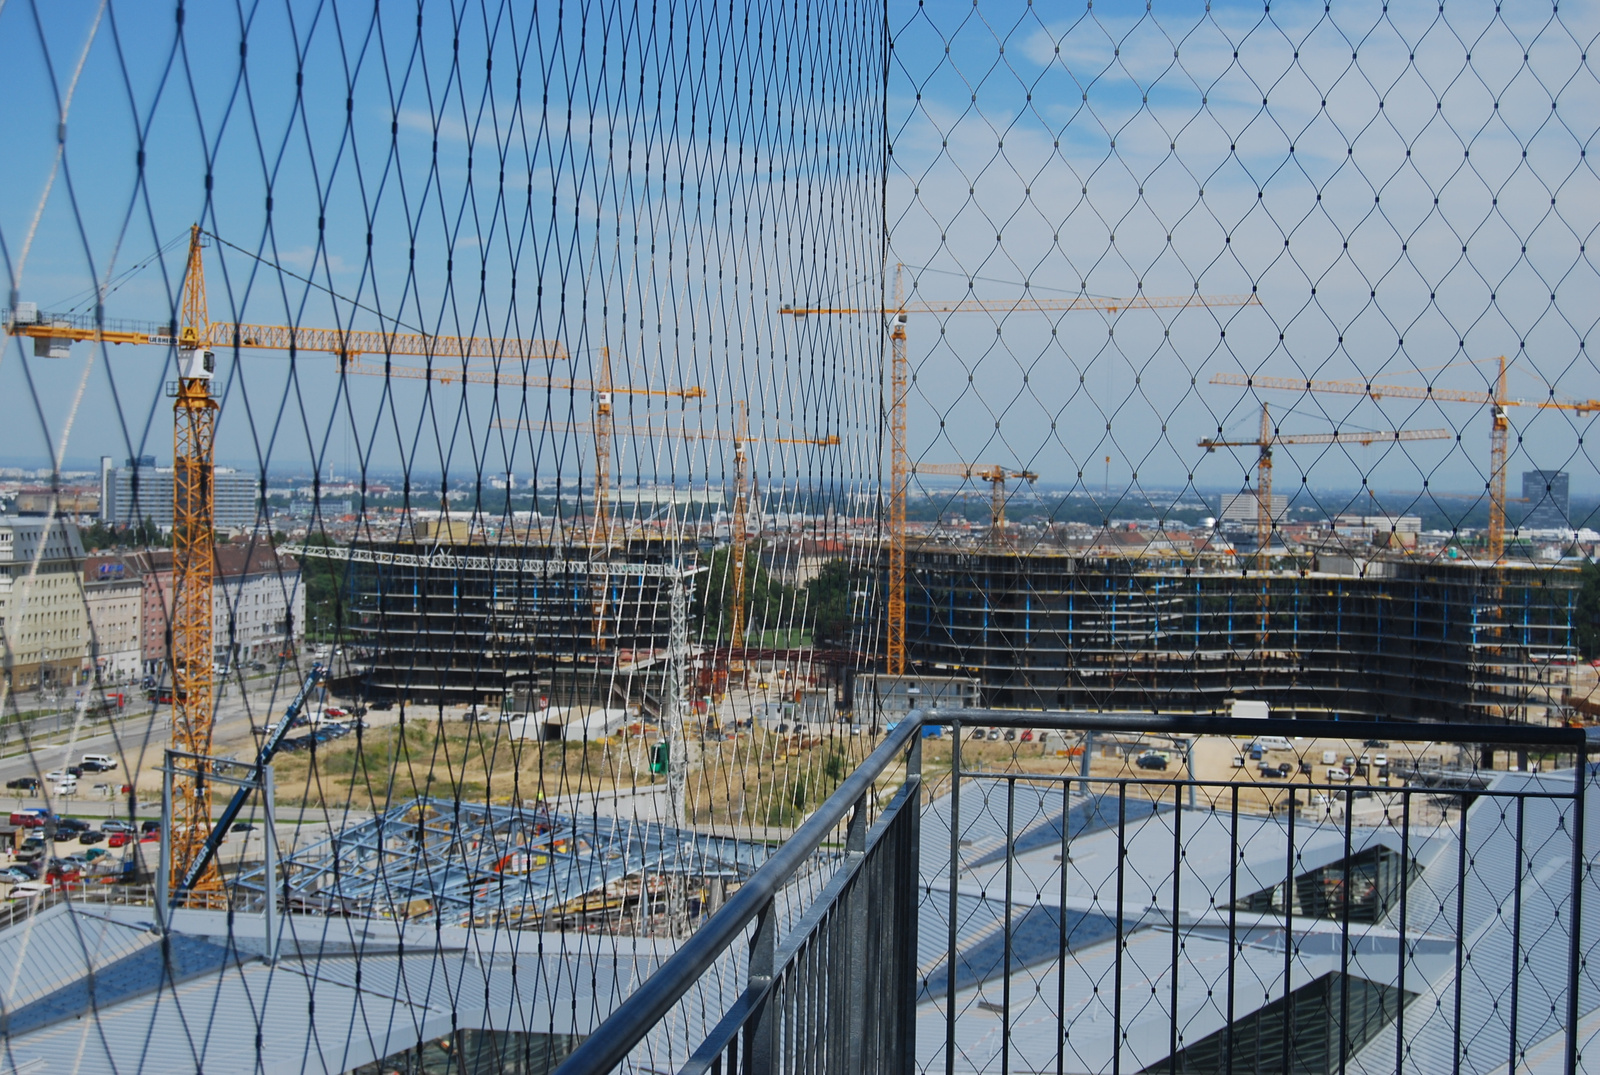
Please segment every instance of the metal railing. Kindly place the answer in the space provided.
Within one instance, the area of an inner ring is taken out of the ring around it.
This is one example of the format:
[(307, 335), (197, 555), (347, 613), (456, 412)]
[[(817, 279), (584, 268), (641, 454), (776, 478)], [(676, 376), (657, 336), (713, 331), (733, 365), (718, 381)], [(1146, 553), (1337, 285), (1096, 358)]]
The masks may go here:
[[(601, 1025), (560, 1071), (601, 1073), (624, 1065), (664, 1018), (743, 939), (748, 977), (733, 1003), (704, 1017), (702, 1039), (651, 1057), (649, 1071), (1089, 1072), (1312, 1071), (1576, 1071), (1600, 1013), (1600, 984), (1588, 963), (1600, 932), (1583, 922), (1586, 889), (1594, 885), (1584, 802), (1595, 786), (1583, 730), (966, 710), (912, 714), (747, 885)], [(847, 814), (846, 851), (830, 879), (781, 938), (776, 902)], [(1564, 767), (1555, 773), (1493, 771), (1480, 764), (1482, 750), (1516, 750)], [(1280, 746), (1259, 752), (1297, 759), (1286, 776), (1249, 773), (1240, 735)], [(868, 831), (866, 822), (873, 786), (903, 755), (907, 779)], [(1307, 755), (1316, 741), (1345, 745), (1367, 774), (1343, 773), (1344, 749)], [(940, 794), (923, 805), (925, 763)], [(923, 729), (938, 725), (951, 735), (925, 741)]]

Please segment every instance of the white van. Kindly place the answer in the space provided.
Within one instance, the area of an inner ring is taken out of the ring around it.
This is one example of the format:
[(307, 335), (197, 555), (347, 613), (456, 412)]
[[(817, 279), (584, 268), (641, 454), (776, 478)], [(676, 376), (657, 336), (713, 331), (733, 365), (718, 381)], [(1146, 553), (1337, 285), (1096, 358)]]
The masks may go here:
[(1259, 745), (1263, 751), (1289, 751), (1292, 747), (1287, 738), (1279, 736), (1258, 736), (1254, 741), (1254, 745)]

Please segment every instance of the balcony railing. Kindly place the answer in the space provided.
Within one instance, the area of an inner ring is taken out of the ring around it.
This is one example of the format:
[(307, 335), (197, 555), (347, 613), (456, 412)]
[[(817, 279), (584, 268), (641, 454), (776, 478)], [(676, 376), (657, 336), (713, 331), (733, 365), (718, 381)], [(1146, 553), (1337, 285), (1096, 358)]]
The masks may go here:
[(1586, 798), (1597, 788), (1583, 730), (959, 710), (916, 714), (900, 724), (769, 862), (591, 1035), (560, 1071), (797, 1072), (1171, 1072), (1578, 1072), (1600, 1046), (1600, 985), (1590, 961), (1600, 937), (1590, 913), (1600, 841), (1585, 829)]

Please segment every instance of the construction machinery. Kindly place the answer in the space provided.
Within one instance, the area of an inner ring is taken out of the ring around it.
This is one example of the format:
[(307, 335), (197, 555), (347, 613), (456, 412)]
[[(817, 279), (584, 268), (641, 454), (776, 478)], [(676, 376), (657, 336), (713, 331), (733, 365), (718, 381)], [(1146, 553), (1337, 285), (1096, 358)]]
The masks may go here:
[[(244, 807), (253, 788), (248, 786), (240, 786), (210, 829), (209, 833), (171, 889), (169, 903), (171, 907), (180, 907), (188, 893), (195, 890), (203, 877), (210, 872), (217, 851)], [(265, 767), (270, 764), (282, 743), (315, 691), (324, 674), (323, 665), (315, 662), (294, 698), (286, 708), (284, 715), (260, 746), (254, 766), (258, 782)]]
[(1006, 523), (1007, 481), (1022, 480), (1031, 484), (1039, 479), (1037, 474), (1027, 470), (1011, 470), (995, 465), (967, 464), (916, 463), (910, 469), (911, 475), (935, 474), (987, 481), (991, 486), (991, 507), (989, 541), (996, 545), (1006, 544)]
[[(495, 427), (533, 431), (555, 428), (594, 435), (596, 458), (609, 457), (612, 436), (627, 436), (645, 439), (732, 441), (734, 450), (734, 494), (731, 510), (728, 584), (732, 591), (728, 632), (730, 663), (734, 654), (743, 652), (746, 620), (748, 539), (748, 517), (751, 498), (751, 480), (748, 454), (749, 446), (755, 443), (807, 445), (822, 447), (837, 447), (841, 442), (837, 435), (814, 437), (751, 436), (746, 404), (741, 401), (734, 431), (642, 425), (619, 426), (609, 422), (561, 424), (496, 421)], [(604, 649), (604, 607), (597, 604), (595, 620), (596, 649)], [(597, 462), (597, 480), (603, 469)]]
[(1364, 431), (1311, 434), (1283, 434), (1273, 425), (1267, 404), (1262, 403), (1259, 436), (1250, 440), (1232, 440), (1217, 438), (1202, 438), (1198, 444), (1209, 452), (1224, 447), (1255, 447), (1259, 449), (1257, 465), (1257, 561), (1264, 568), (1275, 523), (1271, 506), (1272, 484), (1272, 447), (1277, 444), (1327, 445), (1336, 444), (1355, 444), (1365, 446), (1381, 442), (1404, 442), (1439, 439), (1452, 439), (1454, 435), (1450, 430), (1441, 428), (1418, 430)]
[(1260, 389), (1357, 395), (1378, 401), (1386, 397), (1444, 402), (1463, 402), (1487, 407), (1491, 417), (1491, 447), (1489, 476), (1486, 485), (1490, 503), (1486, 556), (1492, 564), (1503, 558), (1506, 521), (1506, 469), (1508, 458), (1509, 407), (1522, 406), (1590, 413), (1600, 412), (1600, 400), (1557, 400), (1552, 389), (1547, 399), (1514, 399), (1508, 393), (1506, 357), (1502, 355), (1498, 357), (1498, 374), (1492, 389), (1480, 391), (1454, 390), (1427, 385), (1421, 387), (1354, 381), (1252, 376), (1242, 374), (1220, 373), (1213, 376), (1210, 383)]
[[(197, 224), (191, 227), (177, 330), (170, 324), (134, 323), (39, 312), (33, 304), (18, 303), (4, 324), (8, 334), (32, 338), (38, 357), (66, 358), (74, 341), (163, 346), (175, 349), (178, 369), (174, 408), (174, 570), (171, 630), (172, 698), (172, 749), (188, 755), (205, 756), (210, 750), (214, 713), (213, 681), (214, 443), (219, 408), (210, 391), (218, 348), (327, 352), (338, 355), (346, 372), (422, 377), (447, 383), (457, 377), (507, 386), (594, 388), (585, 382), (548, 380), (482, 371), (432, 369), (432, 360), (483, 357), (520, 360), (564, 360), (567, 352), (555, 341), (472, 337), (213, 322), (209, 318), (203, 267), (204, 233)], [(169, 866), (174, 885), (200, 860), (211, 824), (210, 793), (203, 773), (185, 773), (174, 781)], [(203, 862), (183, 894), (191, 905), (222, 906), (227, 901), (216, 868)], [(431, 365), (423, 368), (392, 364), (393, 355), (426, 357)], [(384, 353), (384, 365), (362, 366), (357, 355)]]
[(890, 393), (887, 410), (890, 435), (890, 491), (888, 507), (889, 564), (886, 609), (886, 673), (903, 676), (906, 664), (906, 499), (909, 477), (906, 402), (909, 384), (907, 321), (910, 313), (958, 314), (979, 312), (1003, 315), (1031, 312), (1096, 311), (1113, 314), (1128, 310), (1145, 310), (1260, 305), (1256, 294), (1232, 295), (1137, 296), (1130, 298), (1106, 298), (1084, 295), (1056, 299), (1027, 296), (1000, 300), (971, 299), (905, 302), (902, 265), (895, 266), (893, 304), (886, 307), (781, 307), (779, 313), (790, 316), (875, 314), (888, 316), (891, 347)]

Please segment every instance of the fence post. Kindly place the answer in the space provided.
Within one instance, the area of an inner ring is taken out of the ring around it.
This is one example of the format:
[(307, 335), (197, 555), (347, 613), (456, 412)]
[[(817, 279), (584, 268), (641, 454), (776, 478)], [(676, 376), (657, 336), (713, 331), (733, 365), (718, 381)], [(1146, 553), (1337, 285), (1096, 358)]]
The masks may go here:
[[(873, 879), (882, 875), (867, 866), (860, 869), (844, 893), (847, 937), (846, 1026), (845, 1042), (847, 1061), (846, 1071), (857, 1073), (865, 1071), (865, 1043), (866, 1021), (869, 930), (868, 913), (869, 903), (877, 903), (884, 895), (873, 891)], [(865, 855), (870, 789), (857, 800), (848, 825), (846, 843), (846, 864), (855, 863)], [(872, 998), (881, 1005), (882, 995)]]
[[(777, 1070), (776, 1051), (778, 1022), (781, 1011), (775, 988), (768, 991), (744, 1029), (745, 1075), (769, 1075)], [(775, 970), (778, 917), (775, 901), (769, 899), (758, 915), (755, 933), (750, 946), (749, 969), (749, 984), (753, 987), (772, 982)]]

